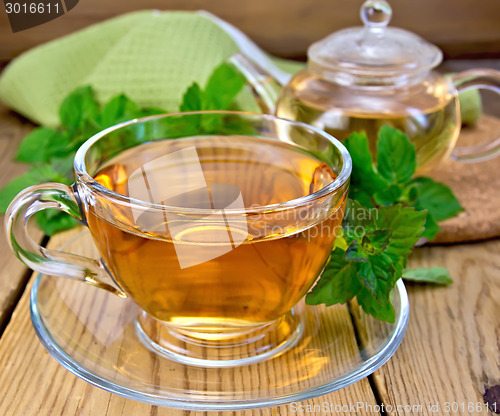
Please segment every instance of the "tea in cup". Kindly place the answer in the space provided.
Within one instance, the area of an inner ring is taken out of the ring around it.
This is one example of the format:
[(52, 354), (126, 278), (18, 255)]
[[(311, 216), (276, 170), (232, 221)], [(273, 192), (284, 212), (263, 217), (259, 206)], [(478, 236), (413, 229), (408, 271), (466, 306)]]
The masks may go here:
[[(283, 352), (299, 340), (303, 327), (296, 306), (318, 278), (330, 254), (343, 217), (351, 168), (350, 156), (342, 144), (326, 133), (300, 122), (283, 120), (273, 116), (231, 112), (195, 112), (148, 117), (114, 126), (92, 137), (77, 152), (74, 163), (76, 182), (72, 187), (50, 183), (29, 187), (16, 197), (7, 211), (6, 223), (12, 249), (25, 264), (41, 273), (79, 279), (133, 300), (141, 310), (136, 322), (137, 335), (150, 349), (179, 362), (202, 366), (228, 367), (259, 361)], [(39, 247), (28, 235), (25, 226), (28, 218), (36, 212), (48, 208), (57, 208), (70, 214), (87, 226), (102, 258), (98, 261)]]

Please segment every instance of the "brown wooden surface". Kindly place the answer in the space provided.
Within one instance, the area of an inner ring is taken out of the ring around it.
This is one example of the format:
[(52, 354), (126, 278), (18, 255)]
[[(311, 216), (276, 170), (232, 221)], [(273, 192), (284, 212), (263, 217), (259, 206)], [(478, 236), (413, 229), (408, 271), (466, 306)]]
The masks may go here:
[[(500, 384), (500, 273), (500, 239), (488, 242), (444, 247), (428, 247), (417, 249), (409, 260), (409, 268), (441, 266), (447, 267), (454, 281), (452, 285), (444, 287), (407, 283), (411, 312), (410, 323), (404, 340), (395, 357), (373, 375), (374, 384), (383, 402), (395, 409), (397, 405), (423, 405), (423, 411), (416, 408), (402, 409), (386, 413), (390, 415), (486, 415), (494, 412), (468, 411), (468, 404), (483, 404), (483, 395), (486, 388)], [(461, 406), (459, 411), (446, 411), (446, 402), (465, 404), (465, 412)], [(439, 404), (439, 412), (429, 411), (429, 404)]]
[[(36, 416), (52, 414), (57, 415), (140, 415), (144, 414), (159, 415), (182, 415), (199, 413), (163, 408), (159, 408), (120, 397), (91, 386), (71, 374), (59, 365), (48, 355), (39, 342), (32, 327), (29, 317), (29, 293), (30, 285), (24, 294), (6, 331), (0, 341), (0, 415), (11, 415)], [(374, 407), (377, 403), (367, 378), (349, 387), (321, 397), (310, 400), (303, 404), (320, 405), (325, 401), (333, 403), (346, 403), (358, 397)], [(357, 343), (352, 328), (352, 324), (347, 307), (343, 307), (332, 324), (337, 328), (346, 328), (343, 337), (346, 349), (357, 349)], [(56, 312), (65, 316), (67, 331), (74, 334), (74, 340), (89, 345), (88, 349), (101, 347), (89, 342), (64, 310), (60, 310)], [(65, 233), (51, 239), (48, 248), (55, 248), (82, 231), (77, 229)], [(95, 250), (89, 243), (66, 247), (68, 251), (75, 252), (82, 255), (93, 256)], [(260, 376), (266, 379), (274, 376), (269, 373), (260, 375), (251, 372), (252, 380), (245, 380), (244, 383), (255, 382), (258, 386)], [(273, 414), (291, 414), (287, 406), (281, 406), (271, 410)], [(236, 413), (243, 415), (255, 415), (268, 414), (266, 409)], [(346, 415), (370, 415), (370, 412), (345, 412)], [(166, 374), (174, 378), (177, 374), (171, 372), (166, 369)], [(84, 295), (79, 290), (78, 303)], [(143, 363), (146, 372), (149, 367), (147, 363)], [(338, 350), (341, 355), (344, 348), (339, 347)], [(79, 315), (79, 319), (85, 319), (85, 315)], [(298, 370), (292, 367), (291, 373)], [(195, 383), (196, 379), (189, 382)]]
[[(359, 10), (363, 1), (323, 0), (275, 0), (271, 1), (259, 0), (240, 2), (229, 0), (80, 0), (78, 4), (65, 15), (35, 28), (12, 33), (5, 10), (0, 6), (0, 61), (7, 61), (34, 46), (119, 14), (140, 9), (183, 10), (205, 9), (236, 25), (269, 52), (286, 57), (299, 57), (304, 56), (308, 46), (332, 32), (349, 26), (360, 25)], [(443, 48), (448, 57), (469, 56), (479, 57), (500, 55), (500, 3), (496, 0), (421, 0), (412, 2), (407, 0), (391, 0), (394, 16), (392, 24), (412, 31)]]
[[(498, 276), (500, 240), (490, 242), (449, 247), (420, 248), (410, 260), (409, 267), (432, 266), (447, 266), (456, 282), (448, 287), (435, 287), (408, 283), (411, 308), (411, 319), (405, 339), (393, 358), (373, 375), (373, 386), (384, 406), (393, 406), (387, 415), (494, 415), (486, 411), (482, 398), (486, 388), (500, 383), (499, 329), (500, 311), (500, 280)], [(155, 407), (119, 397), (92, 386), (66, 371), (51, 358), (39, 343), (30, 323), (28, 305), (30, 284), (23, 296), (0, 342), (0, 415), (116, 415), (121, 416), (149, 414), (160, 415), (196, 415), (197, 413)], [(322, 402), (350, 404), (364, 403), (375, 406), (374, 393), (365, 379), (347, 388), (303, 403), (320, 406)], [(291, 408), (285, 405), (280, 407), (235, 413), (239, 415), (293, 415)], [(479, 403), (484, 411), (446, 412), (445, 405), (454, 402), (462, 404)], [(49, 246), (57, 247), (77, 232), (72, 231), (51, 239)], [(360, 410), (341, 414), (374, 415), (380, 412)], [(428, 408), (429, 404), (439, 405), (439, 413)], [(358, 325), (363, 340), (363, 325)], [(404, 408), (421, 404), (422, 408)], [(363, 322), (366, 317), (360, 316), (358, 322)]]
[[(31, 123), (24, 121), (6, 108), (0, 104), (0, 188), (7, 184), (10, 180), (24, 172), (28, 166), (24, 164), (13, 162), (18, 146), (22, 139), (33, 127)], [(12, 254), (7, 245), (3, 224), (4, 220), (4, 215), (0, 215), (0, 263), (1, 267), (4, 272), (1, 276), (0, 281), (0, 328), (2, 327), (5, 319), (5, 315), (12, 307), (16, 300), (24, 282), (27, 269)], [(35, 227), (30, 227), (34, 239), (42, 240), (42, 233)]]
[[(320, 397), (302, 404), (319, 404), (326, 402), (349, 404), (358, 402), (376, 404), (376, 397), (385, 405), (391, 405), (394, 410), (384, 413), (388, 415), (495, 415), (487, 412), (466, 411), (448, 412), (443, 409), (447, 402), (466, 406), (470, 403), (483, 403), (482, 397), (486, 389), (500, 384), (500, 239), (485, 242), (442, 247), (427, 247), (418, 249), (410, 261), (410, 267), (427, 266), (447, 266), (456, 282), (448, 287), (408, 284), (411, 309), (410, 323), (404, 341), (392, 359), (371, 377), (371, 383), (366, 379), (338, 392)], [(29, 319), (28, 300), (32, 277), (20, 301), (16, 304), (18, 293), (23, 290), (27, 270), (8, 250), (2, 228), (0, 239), (0, 315), (7, 326), (0, 339), (0, 416), (43, 415), (69, 416), (76, 415), (189, 415), (194, 413), (150, 406), (110, 394), (79, 379), (65, 370), (52, 359), (37, 340)], [(11, 161), (21, 138), (32, 126), (2, 107), (0, 113), (0, 183), (4, 183), (26, 168)], [(293, 415), (288, 405), (274, 408), (235, 413), (245, 415)], [(50, 246), (59, 246), (69, 235), (64, 234), (50, 240)], [(397, 405), (422, 405), (421, 409), (396, 409)], [(350, 414), (363, 415), (384, 415), (380, 412), (358, 411)], [(439, 410), (429, 409), (429, 404), (439, 406)]]

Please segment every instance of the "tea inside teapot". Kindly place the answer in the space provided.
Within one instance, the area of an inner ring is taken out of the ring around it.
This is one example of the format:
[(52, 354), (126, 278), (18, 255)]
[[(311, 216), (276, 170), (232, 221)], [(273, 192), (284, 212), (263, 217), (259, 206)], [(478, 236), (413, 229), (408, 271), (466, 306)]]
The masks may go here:
[(384, 86), (385, 91), (365, 89), (359, 89), (327, 82), (322, 78), (304, 71), (296, 76), (283, 90), (277, 104), (276, 113), (279, 117), (298, 120), (322, 129), (342, 141), (354, 132), (363, 132), (367, 135), (372, 153), (376, 155), (378, 133), (381, 127), (387, 124), (404, 132), (416, 146), (418, 172), (432, 169), (450, 153), (456, 142), (460, 129), (460, 119), (458, 98), (448, 80), (438, 75), (430, 74), (418, 84), (405, 87), (392, 88)]
[[(461, 124), (458, 91), (474, 88), (487, 88), (500, 93), (500, 72), (491, 70), (472, 70), (456, 75), (453, 80), (433, 70), (443, 60), (440, 49), (416, 35), (403, 29), (387, 27), (393, 12), (386, 0), (368, 0), (361, 6), (361, 16), (364, 26), (344, 29), (330, 35), (311, 46), (308, 51), (307, 68), (294, 75), (288, 84), (281, 89), (277, 81), (251, 63), (247, 58), (238, 55), (230, 59), (233, 65), (250, 83), (263, 111), (274, 113), (280, 117), (304, 122), (324, 130), (340, 140), (345, 140), (352, 132), (363, 132), (367, 135), (373, 155), (376, 154), (379, 128), (387, 124), (404, 132), (415, 146), (417, 158), (417, 174), (434, 169), (441, 161), (452, 153), (459, 135)], [(480, 147), (456, 149), (452, 156), (457, 160), (478, 161), (493, 157), (500, 152), (500, 139)]]
[(368, 138), (372, 152), (376, 154), (378, 132), (381, 126), (387, 124), (404, 132), (416, 146), (417, 162), (420, 172), (431, 169), (450, 153), (458, 137), (460, 129), (459, 105), (455, 89), (449, 80), (430, 70), (441, 62), (442, 55), (440, 50), (412, 33), (400, 29), (387, 27), (392, 15), (390, 5), (384, 1), (368, 1), (361, 7), (361, 16), (365, 27), (348, 28), (335, 33), (311, 46), (308, 52), (308, 68), (297, 74), (283, 90), (277, 102), (276, 113), (280, 117), (303, 121), (326, 131), (342, 141), (353, 132), (364, 132)]

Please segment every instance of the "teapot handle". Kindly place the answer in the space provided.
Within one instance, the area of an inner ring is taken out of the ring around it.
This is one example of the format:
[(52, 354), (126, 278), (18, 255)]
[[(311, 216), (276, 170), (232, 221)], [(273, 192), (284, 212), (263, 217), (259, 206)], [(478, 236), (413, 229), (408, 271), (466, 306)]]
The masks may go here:
[(275, 114), (276, 105), (282, 85), (266, 71), (253, 62), (243, 54), (239, 52), (230, 57), (227, 62), (248, 84), (262, 112), (266, 114)]
[[(493, 91), (500, 95), (500, 71), (485, 69), (472, 69), (453, 75), (452, 80), (459, 93), (472, 89), (485, 89)], [(494, 137), (492, 140), (475, 146), (455, 148), (451, 155), (452, 160), (468, 163), (481, 162), (492, 158), (500, 154), (500, 137)]]

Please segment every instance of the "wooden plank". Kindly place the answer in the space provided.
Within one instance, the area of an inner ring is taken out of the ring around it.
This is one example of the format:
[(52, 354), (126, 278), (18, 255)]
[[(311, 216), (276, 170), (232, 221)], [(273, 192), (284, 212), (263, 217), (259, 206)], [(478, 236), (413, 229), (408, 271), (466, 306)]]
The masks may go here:
[[(416, 284), (407, 284), (410, 300), (411, 315), (408, 329), (404, 341), (392, 360), (374, 374), (374, 383), (384, 404), (393, 407), (387, 415), (494, 415), (487, 411), (483, 398), (486, 389), (500, 384), (500, 255), (500, 239), (487, 242), (447, 247), (427, 247), (416, 250), (409, 263), (409, 267), (443, 266), (448, 268), (454, 280), (452, 285), (445, 287)], [(364, 317), (360, 317), (362, 329), (366, 324)], [(404, 408), (397, 409), (398, 404)]]
[[(26, 170), (28, 166), (24, 164), (13, 162), (18, 146), (24, 136), (33, 128), (32, 124), (22, 119), (9, 110), (4, 106), (0, 105), (0, 187), (2, 187), (12, 179)], [(3, 326), (5, 318), (23, 287), (25, 283), (25, 276), (27, 272), (27, 268), (12, 254), (7, 242), (3, 225), (4, 219), (4, 215), (0, 215), (0, 265), (2, 266), (0, 270), (0, 328)], [(34, 239), (40, 241), (43, 235), (32, 223), (29, 228), (30, 232)]]
[[(6, 13), (0, 13), (0, 61), (7, 61), (34, 46), (120, 14), (136, 10), (148, 9), (175, 10), (190, 10), (205, 9), (236, 25), (269, 52), (286, 57), (304, 57), (308, 46), (332, 32), (349, 26), (360, 25), (359, 9), (362, 2), (347, 2), (339, 0), (317, 0), (310, 2), (295, 0), (257, 0), (239, 3), (236, 8), (232, 0), (213, 0), (209, 2), (201, 0), (143, 0), (139, 2), (131, 0), (81, 0), (74, 9), (62, 16), (40, 26), (12, 34)], [(499, 57), (500, 45), (500, 26), (497, 19), (500, 14), (500, 2), (488, 0), (421, 0), (417, 2), (391, 1), (394, 16), (392, 24), (417, 33), (431, 42), (440, 45), (449, 57), (468, 56), (480, 57), (486, 55)]]
[[(68, 372), (55, 362), (44, 349), (36, 337), (29, 318), (29, 291), (26, 290), (0, 342), (0, 414), (8, 416), (14, 415), (35, 416), (52, 414), (57, 415), (111, 415), (115, 416), (136, 414), (173, 415), (202, 414), (151, 406), (108, 393), (85, 382)], [(92, 311), (79, 314), (77, 320), (71, 311), (81, 311), (87, 308), (80, 308), (81, 302), (90, 301), (80, 287), (72, 307), (59, 308), (58, 305), (52, 306), (54, 315), (61, 318), (73, 345), (80, 345), (102, 359), (116, 353), (122, 361), (126, 361), (126, 343), (131, 341), (114, 341), (103, 350), (97, 336), (93, 339), (83, 335), (82, 322), (89, 322)], [(376, 407), (376, 402), (368, 381), (365, 379), (342, 390), (310, 400), (300, 404), (320, 407), (325, 402), (335, 404), (345, 404), (362, 402)], [(262, 377), (278, 380), (288, 371), (281, 368), (275, 368), (275, 364), (267, 363), (256, 372), (255, 367), (242, 370), (241, 376), (230, 380), (224, 378), (223, 370), (220, 382), (229, 390), (250, 384), (257, 386)], [(325, 364), (342, 366), (342, 352), (351, 349), (357, 354), (357, 345), (352, 328), (352, 323), (347, 308), (338, 307), (338, 320), (333, 323), (338, 332), (336, 336), (344, 342), (335, 342), (339, 361)], [(235, 412), (234, 415), (293, 415), (297, 412), (290, 406), (285, 405), (271, 409)], [(175, 377), (176, 367), (162, 368), (167, 371), (154, 370), (154, 365), (146, 360), (141, 360), (140, 366), (144, 369), (144, 375), (151, 377), (156, 373)], [(49, 247), (56, 247), (79, 231), (73, 230), (52, 238), (49, 243)], [(193, 368), (188, 370), (189, 385), (193, 386), (203, 380), (200, 376), (200, 369)], [(89, 255), (93, 251), (92, 244), (79, 243), (78, 247), (66, 247), (68, 251), (78, 250), (82, 255)], [(374, 415), (373, 411), (356, 410), (341, 413), (347, 415)], [(110, 315), (101, 308), (97, 308), (97, 317)], [(300, 374), (300, 368), (292, 368), (290, 374)], [(310, 363), (313, 357), (309, 356), (299, 362)], [(95, 289), (91, 288), (91, 298), (95, 299)], [(169, 365), (160, 362), (159, 366)]]

